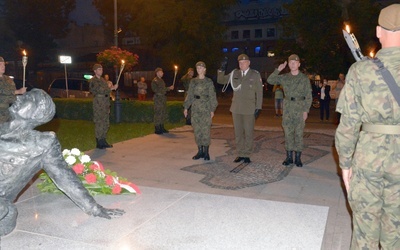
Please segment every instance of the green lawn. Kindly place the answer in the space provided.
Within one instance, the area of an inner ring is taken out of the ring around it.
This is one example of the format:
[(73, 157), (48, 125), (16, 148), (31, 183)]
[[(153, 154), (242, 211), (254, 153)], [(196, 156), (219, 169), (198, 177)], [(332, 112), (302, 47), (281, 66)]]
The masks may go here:
[[(77, 148), (83, 151), (94, 149), (96, 146), (94, 131), (94, 123), (90, 121), (57, 119), (54, 119), (46, 124), (37, 127), (36, 130), (43, 131), (55, 131), (63, 149)], [(149, 134), (154, 133), (154, 125), (151, 123), (119, 123), (117, 124), (111, 124), (110, 129), (108, 133), (107, 140), (110, 143), (115, 143), (130, 139), (144, 136)], [(176, 127), (182, 126), (185, 123), (165, 124), (166, 129), (170, 129)]]

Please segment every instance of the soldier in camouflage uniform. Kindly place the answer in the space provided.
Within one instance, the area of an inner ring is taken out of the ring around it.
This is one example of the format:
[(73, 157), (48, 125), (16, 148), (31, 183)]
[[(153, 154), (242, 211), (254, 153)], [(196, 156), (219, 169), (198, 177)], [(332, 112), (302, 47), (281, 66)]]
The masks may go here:
[(8, 76), (4, 74), (5, 72), (5, 62), (3, 58), (4, 57), (0, 57), (0, 123), (7, 122), (11, 119), (8, 108), (16, 99), (15, 95), (20, 94), (24, 94), (26, 91), (26, 87), (17, 90), (14, 81)]
[[(335, 143), (339, 158), (339, 164), (353, 215), (353, 232), (351, 249), (379, 249), (379, 244), (384, 249), (400, 249), (400, 107), (373, 60), (365, 59), (352, 64), (346, 77), (346, 82), (338, 100), (336, 111), (341, 113), (341, 120), (336, 132)], [(381, 10), (378, 21), (379, 25), (376, 29), (376, 34), (380, 41), (382, 48), (376, 55), (393, 77), (395, 87), (400, 86), (400, 4), (393, 4)]]
[[(285, 140), (286, 158), (282, 164), (289, 167), (293, 162), (293, 151), (295, 151), (295, 163), (297, 167), (302, 167), (301, 156), (303, 148), (303, 133), (306, 119), (307, 119), (312, 100), (312, 91), (309, 79), (306, 75), (299, 71), (300, 63), (300, 58), (294, 54), (288, 58), (288, 62), (286, 61), (278, 66), (278, 68), (269, 76), (267, 80), (269, 84), (274, 85), (280, 84), (282, 86), (285, 93), (285, 98), (283, 111), (282, 124), (285, 136)], [(288, 63), (291, 72), (281, 75), (278, 74), (285, 68)]]
[(217, 82), (220, 84), (226, 84), (231, 81), (231, 85), (234, 92), (230, 109), (233, 119), (235, 134), (235, 139), (238, 156), (233, 162), (239, 162), (243, 161), (246, 163), (251, 163), (250, 156), (252, 152), (254, 139), (253, 136), (255, 120), (258, 116), (262, 107), (263, 96), (262, 81), (261, 77), (258, 71), (250, 69), (250, 62), (249, 58), (245, 53), (238, 56), (239, 69), (232, 70), (230, 75), (225, 75), (225, 69), (226, 65), (219, 70), (218, 71)]
[[(181, 79), (181, 81), (185, 90), (185, 100), (187, 96), (189, 90), (190, 82), (192, 79), (194, 75), (194, 70), (193, 68), (189, 68), (187, 71), (187, 72)], [(191, 108), (189, 107), (186, 118), (186, 123), (187, 125), (191, 125)]]
[(194, 130), (195, 140), (198, 147), (198, 151), (196, 155), (191, 158), (195, 160), (202, 158), (205, 160), (210, 160), (209, 151), (209, 147), (211, 139), (211, 125), (215, 110), (218, 104), (214, 85), (211, 79), (205, 76), (206, 70), (206, 66), (204, 62), (200, 61), (196, 63), (196, 68), (198, 76), (190, 81), (190, 87), (184, 103), (184, 116), (187, 117), (189, 108), (192, 107), (192, 125)]
[(163, 79), (162, 78), (164, 74), (162, 68), (156, 68), (155, 72), (156, 76), (152, 81), (151, 84), (152, 91), (154, 92), (154, 117), (155, 133), (158, 134), (169, 133), (164, 127), (164, 123), (167, 115), (167, 100), (166, 95), (167, 91), (173, 90), (174, 86), (167, 87)]
[(93, 101), (93, 120), (95, 124), (96, 147), (100, 149), (109, 148), (113, 147), (106, 140), (108, 130), (110, 125), (109, 121), (110, 107), (110, 96), (111, 90), (115, 90), (118, 88), (118, 84), (109, 86), (108, 82), (102, 77), (103, 71), (103, 67), (99, 64), (95, 64), (93, 67), (94, 74), (93, 78), (89, 81), (89, 85), (90, 91), (94, 96)]

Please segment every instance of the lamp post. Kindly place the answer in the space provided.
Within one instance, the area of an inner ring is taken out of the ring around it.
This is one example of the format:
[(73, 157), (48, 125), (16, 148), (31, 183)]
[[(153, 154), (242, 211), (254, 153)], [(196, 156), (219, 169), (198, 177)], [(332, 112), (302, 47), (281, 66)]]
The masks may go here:
[[(119, 88), (116, 91), (115, 99), (114, 104), (115, 117), (115, 121), (116, 123), (120, 123), (121, 119), (121, 110), (122, 106), (120, 101)], [(117, 19), (117, 0), (114, 0), (114, 44), (117, 49), (118, 47), (118, 38)], [(119, 78), (118, 71), (118, 67), (116, 67), (115, 71), (116, 81), (118, 84)], [(122, 73), (123, 68), (122, 68), (120, 73)]]

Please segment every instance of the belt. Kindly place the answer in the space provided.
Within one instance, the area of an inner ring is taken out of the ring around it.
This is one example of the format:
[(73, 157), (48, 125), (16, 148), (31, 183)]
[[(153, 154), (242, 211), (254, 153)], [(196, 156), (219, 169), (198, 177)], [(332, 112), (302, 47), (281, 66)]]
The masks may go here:
[(292, 101), (299, 101), (307, 99), (304, 97), (286, 97), (288, 98), (284, 98)]
[(107, 94), (105, 95), (96, 95), (96, 97), (109, 97), (109, 95)]
[[(201, 99), (201, 96), (195, 95), (194, 94), (194, 98), (197, 99)], [(203, 98), (208, 98), (208, 96), (203, 96)]]
[(361, 130), (363, 131), (375, 133), (386, 134), (391, 134), (393, 135), (400, 134), (400, 125), (388, 125), (376, 124), (364, 123), (362, 124), (362, 128)]

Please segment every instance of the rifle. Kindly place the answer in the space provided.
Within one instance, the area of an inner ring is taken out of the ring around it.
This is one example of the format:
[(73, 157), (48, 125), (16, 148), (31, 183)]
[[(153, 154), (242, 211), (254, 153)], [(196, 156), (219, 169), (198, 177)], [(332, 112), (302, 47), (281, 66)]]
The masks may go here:
[(349, 27), (350, 26), (346, 25), (346, 30), (342, 30), (343, 32), (344, 37), (356, 61), (359, 61), (365, 58), (365, 57), (362, 53), (359, 45), (356, 38), (353, 33), (350, 33)]

